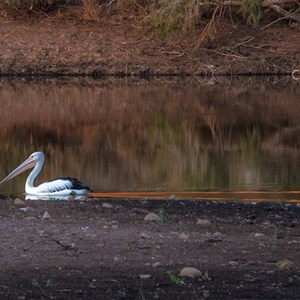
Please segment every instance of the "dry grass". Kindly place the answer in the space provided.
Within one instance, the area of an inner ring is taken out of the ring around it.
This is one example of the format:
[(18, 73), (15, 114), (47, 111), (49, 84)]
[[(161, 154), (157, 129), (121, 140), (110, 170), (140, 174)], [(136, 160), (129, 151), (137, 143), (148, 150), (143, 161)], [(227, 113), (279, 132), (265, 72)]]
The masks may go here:
[[(217, 0), (213, 1), (207, 0), (179, 0), (175, 1), (163, 0), (72, 0), (0, 0), (0, 16), (7, 18), (19, 18), (21, 17), (42, 18), (58, 16), (62, 19), (68, 19), (72, 18), (76, 21), (91, 22), (100, 22), (101, 17), (110, 17), (113, 15), (122, 16), (125, 14), (137, 20), (141, 20), (144, 25), (152, 27), (157, 35), (163, 37), (167, 37), (177, 32), (185, 32), (192, 31), (200, 25), (205, 28), (194, 47), (195, 52), (211, 35), (217, 31), (220, 20), (225, 18), (258, 26), (261, 19), (265, 18), (264, 11), (265, 6), (272, 9), (272, 4), (268, 4), (271, 0), (267, 2), (260, 0), (247, 0), (233, 1)], [(299, 0), (283, 1), (275, 6), (281, 8), (277, 11), (282, 11), (283, 6), (288, 14), (284, 19), (289, 19), (289, 16), (299, 16)], [(273, 18), (270, 23), (276, 22), (276, 13), (273, 12)], [(281, 15), (277, 18), (282, 19)]]
[(98, 22), (100, 17), (100, 8), (99, 1), (95, 0), (83, 0), (82, 3), (82, 20)]

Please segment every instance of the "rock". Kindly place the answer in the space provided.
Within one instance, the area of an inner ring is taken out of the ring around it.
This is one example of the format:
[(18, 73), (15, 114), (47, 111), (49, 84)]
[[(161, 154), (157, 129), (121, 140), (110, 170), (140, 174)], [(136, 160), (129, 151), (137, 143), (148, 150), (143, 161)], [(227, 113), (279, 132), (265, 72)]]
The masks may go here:
[(140, 237), (142, 239), (147, 239), (151, 237), (150, 235), (146, 233), (142, 233)]
[(47, 219), (51, 219), (51, 218), (50, 214), (46, 211), (45, 210), (43, 217), (42, 218), (43, 220)]
[(157, 268), (162, 266), (162, 263), (160, 262), (156, 262), (152, 264), (153, 269), (154, 268)]
[(14, 201), (14, 204), (17, 205), (25, 205), (25, 202), (22, 200), (18, 198), (17, 197)]
[(198, 219), (197, 223), (195, 224), (200, 225), (206, 226), (211, 225), (211, 221), (207, 219)]
[(292, 269), (293, 269), (294, 264), (293, 263), (292, 261), (285, 259), (279, 263), (278, 267), (280, 271), (288, 271)]
[(202, 277), (202, 280), (209, 280), (209, 278), (208, 271), (206, 271)]
[(239, 263), (235, 261), (229, 261), (228, 264), (229, 266), (234, 267), (239, 265)]
[(183, 232), (180, 234), (179, 233), (179, 238), (183, 240), (187, 240), (189, 238), (187, 234)]
[(159, 221), (161, 220), (160, 216), (154, 213), (149, 213), (145, 216), (144, 220), (147, 221)]
[(257, 237), (262, 237), (266, 235), (262, 233), (261, 233), (255, 233), (254, 236)]
[(118, 225), (112, 225), (112, 229), (118, 229)]
[(109, 209), (113, 208), (113, 205), (112, 205), (108, 203), (104, 203), (101, 205), (105, 208), (109, 208)]
[(195, 278), (202, 277), (202, 275), (201, 271), (195, 268), (191, 267), (186, 267), (182, 269), (179, 275), (184, 277)]
[(221, 242), (225, 240), (224, 237), (224, 235), (219, 232), (216, 232), (212, 234), (209, 234), (209, 239), (208, 237), (207, 242)]
[(18, 211), (22, 212), (26, 212), (29, 208), (27, 207), (23, 207), (18, 209), (20, 210)]
[(58, 241), (55, 241), (60, 245), (65, 249), (67, 250), (71, 250), (75, 249), (75, 244), (68, 240), (62, 240)]
[(148, 279), (152, 276), (151, 275), (147, 274), (142, 274), (138, 277), (140, 277), (140, 279)]
[(74, 201), (75, 199), (75, 197), (71, 195), (69, 196), (68, 196), (67, 200), (70, 201)]

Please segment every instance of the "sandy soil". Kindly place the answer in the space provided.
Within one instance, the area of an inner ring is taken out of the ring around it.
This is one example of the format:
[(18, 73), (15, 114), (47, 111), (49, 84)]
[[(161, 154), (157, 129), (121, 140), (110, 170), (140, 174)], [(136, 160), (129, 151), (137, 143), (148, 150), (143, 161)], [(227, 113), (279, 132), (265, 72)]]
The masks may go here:
[[(299, 299), (300, 289), (300, 265), (299, 254), (300, 234), (299, 225), (300, 207), (296, 204), (217, 203), (213, 202), (166, 200), (130, 200), (96, 199), (84, 201), (23, 201), (6, 198), (0, 201), (1, 234), (0, 239), (0, 299), (273, 299)], [(178, 275), (183, 267), (194, 267), (201, 271), (202, 275), (196, 278), (180, 277)], [(143, 218), (149, 213), (156, 213), (160, 218), (156, 221), (147, 221)]]
[(143, 76), (160, 75), (210, 74), (290, 74), (295, 69), (300, 68), (300, 32), (298, 26), (290, 26), (289, 24), (277, 22), (272, 26), (262, 29), (257, 29), (240, 24), (224, 23), (198, 46), (203, 28), (192, 34), (185, 34), (167, 39), (157, 38), (149, 28), (143, 27), (130, 20), (104, 20), (96, 24), (86, 24), (67, 21), (46, 19), (34, 22), (29, 20), (17, 21), (0, 20), (0, 44), (1, 48), (0, 65), (0, 74), (13, 75), (19, 74), (26, 75), (57, 75), (68, 74), (101, 76), (106, 74), (119, 75), (139, 75)]

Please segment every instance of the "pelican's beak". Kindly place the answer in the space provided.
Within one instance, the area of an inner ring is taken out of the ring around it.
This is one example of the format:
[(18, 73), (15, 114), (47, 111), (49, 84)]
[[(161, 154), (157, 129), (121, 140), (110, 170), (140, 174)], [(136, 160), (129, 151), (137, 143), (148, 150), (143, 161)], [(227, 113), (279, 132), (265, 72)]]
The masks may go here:
[(34, 167), (35, 166), (35, 162), (33, 158), (30, 157), (25, 161), (8, 175), (7, 177), (3, 179), (0, 183), (1, 184), (13, 178), (27, 170)]

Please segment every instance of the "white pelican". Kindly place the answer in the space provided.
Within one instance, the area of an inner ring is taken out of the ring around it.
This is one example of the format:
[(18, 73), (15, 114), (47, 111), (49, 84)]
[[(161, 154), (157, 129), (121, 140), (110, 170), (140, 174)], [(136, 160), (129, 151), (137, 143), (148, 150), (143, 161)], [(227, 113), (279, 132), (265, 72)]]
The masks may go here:
[(35, 188), (33, 184), (36, 177), (40, 172), (42, 167), (45, 160), (45, 155), (41, 152), (33, 152), (29, 157), (29, 158), (25, 161), (0, 182), (1, 184), (15, 177), (28, 169), (33, 168), (26, 181), (25, 188), (26, 194), (41, 196), (56, 196), (79, 195), (83, 195), (90, 191), (89, 187), (85, 185), (76, 179), (68, 177), (58, 178), (51, 181), (45, 182)]

